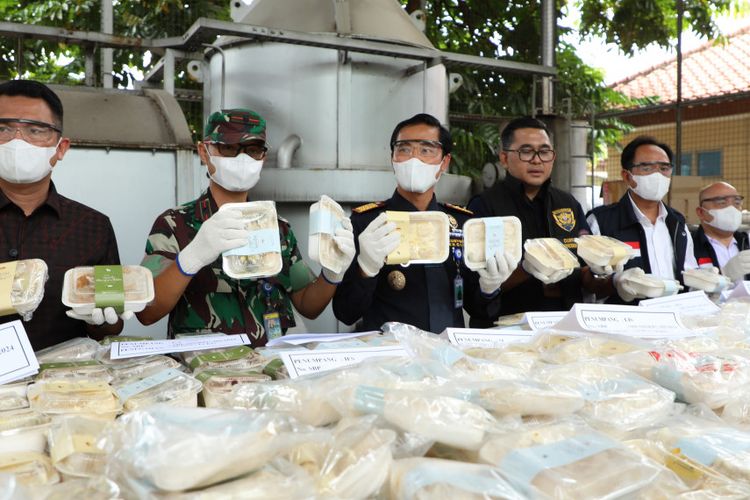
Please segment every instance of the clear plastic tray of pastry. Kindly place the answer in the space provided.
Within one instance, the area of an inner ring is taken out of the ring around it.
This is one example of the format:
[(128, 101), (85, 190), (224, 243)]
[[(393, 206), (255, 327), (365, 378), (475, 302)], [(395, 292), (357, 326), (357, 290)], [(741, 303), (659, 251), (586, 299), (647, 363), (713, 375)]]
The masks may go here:
[[(76, 267), (65, 272), (62, 295), (62, 302), (79, 314), (90, 314), (95, 307), (95, 292), (94, 267)], [(154, 300), (154, 291), (153, 276), (150, 270), (142, 266), (136, 265), (122, 265), (124, 296), (124, 310), (138, 312), (144, 309), (146, 305)]]
[[(43, 299), (44, 291), (44, 286), (48, 276), (48, 269), (46, 263), (40, 259), (27, 259), (23, 260), (15, 261), (15, 271), (10, 293), (10, 304), (12, 308), (26, 320), (31, 319), (31, 316)], [(0, 264), (1, 267), (12, 263)]]
[[(173, 377), (126, 398), (123, 403), (123, 409), (127, 412), (138, 410), (160, 403), (166, 404), (177, 407), (197, 407), (197, 397), (202, 387), (201, 382), (190, 375), (180, 372)], [(115, 390), (121, 394), (124, 387), (139, 382), (136, 380), (131, 380), (115, 386)]]
[(728, 277), (719, 273), (717, 268), (714, 267), (709, 269), (702, 268), (696, 269), (687, 269), (682, 272), (685, 286), (705, 291), (709, 293), (720, 291), (728, 287), (731, 283), (731, 279)]
[(442, 263), (449, 257), (450, 231), (450, 225), (448, 217), (445, 213), (437, 211), (409, 212), (386, 211), (387, 220), (395, 224), (397, 229), (401, 234), (401, 240), (398, 248), (387, 256), (386, 264), (415, 264)]
[(43, 453), (37, 452), (13, 452), (0, 454), (0, 474), (9, 474), (13, 475), (18, 483), (25, 486), (44, 486), (58, 483), (61, 477), (53, 466), (49, 457)]
[(346, 216), (342, 207), (330, 197), (323, 195), (319, 201), (310, 206), (310, 231), (308, 243), (308, 252), (311, 260), (336, 273), (342, 272), (347, 262), (346, 256), (342, 253), (334, 241), (333, 234), (336, 228)]
[(153, 375), (166, 369), (182, 369), (182, 365), (174, 359), (167, 356), (158, 355), (139, 358), (122, 360), (126, 362), (108, 365), (108, 370), (112, 377), (112, 383), (115, 385), (122, 384), (130, 380), (137, 379), (141, 379)]
[(212, 369), (233, 369), (256, 370), (261, 371), (267, 360), (261, 355), (248, 346), (243, 345), (226, 348), (201, 350), (183, 353), (184, 362), (196, 373), (203, 370)]
[(28, 397), (31, 408), (42, 413), (57, 414), (84, 414), (103, 419), (114, 419), (121, 410), (121, 403), (109, 384), (101, 380), (75, 379), (50, 379), (38, 381), (28, 387)]
[(111, 376), (106, 366), (101, 364), (97, 361), (92, 360), (77, 362), (70, 362), (48, 363), (40, 365), (40, 371), (34, 380), (61, 379), (73, 379), (80, 378), (101, 380), (107, 382), (111, 381)]
[(0, 385), (0, 412), (11, 410), (21, 409), (29, 407), (27, 396), (27, 387), (31, 380), (25, 380), (6, 384)]
[(202, 396), (205, 407), (221, 407), (228, 408), (232, 407), (230, 402), (232, 393), (239, 386), (249, 384), (255, 384), (261, 382), (267, 382), (272, 380), (270, 376), (256, 371), (244, 370), (233, 370), (216, 369), (212, 370), (204, 370), (195, 376), (203, 383)]
[(600, 235), (584, 235), (577, 238), (577, 254), (587, 263), (591, 265), (604, 266), (608, 265), (614, 267), (618, 265), (622, 262), (628, 260), (635, 255), (635, 250), (627, 244), (611, 237)]
[(35, 353), (37, 359), (39, 363), (53, 363), (75, 361), (94, 360), (100, 347), (99, 343), (91, 338), (78, 337), (66, 341), (43, 349)]
[[(486, 251), (487, 247), (498, 249), (507, 255), (511, 256), (514, 261), (520, 261), (522, 253), (522, 229), (520, 220), (512, 215), (505, 217), (494, 217), (470, 219), (463, 225), (464, 261), (467, 267), (472, 270), (480, 269), (485, 267), (488, 256)], [(489, 236), (490, 241), (486, 241)]]
[[(220, 207), (219, 211), (229, 209), (239, 209), (246, 223), (246, 227), (251, 233), (248, 241), (259, 247), (280, 249), (280, 236), (276, 209), (274, 201), (257, 201), (241, 203), (226, 203)], [(250, 255), (227, 255), (226, 251), (222, 256), (222, 268), (225, 273), (232, 278), (237, 279), (258, 278), (276, 275), (281, 271), (283, 264), (280, 250), (272, 250)]]
[(561, 242), (554, 238), (538, 238), (527, 240), (524, 244), (524, 248), (525, 258), (532, 262), (535, 268), (546, 274), (550, 274), (556, 271), (572, 269), (579, 267), (579, 262), (575, 255)]
[(55, 421), (49, 430), (49, 452), (54, 466), (61, 472), (67, 475), (89, 477), (103, 474), (106, 463), (106, 456), (103, 450), (97, 447), (96, 443), (107, 425), (107, 421), (76, 416), (66, 416)]
[(15, 452), (44, 452), (47, 444), (47, 432), (51, 419), (47, 416), (27, 408), (23, 409), (0, 412), (0, 454)]
[(645, 274), (629, 276), (629, 282), (634, 290), (638, 293), (650, 297), (659, 297), (669, 295), (673, 295), (683, 288), (677, 280), (665, 278), (661, 278), (652, 274)]

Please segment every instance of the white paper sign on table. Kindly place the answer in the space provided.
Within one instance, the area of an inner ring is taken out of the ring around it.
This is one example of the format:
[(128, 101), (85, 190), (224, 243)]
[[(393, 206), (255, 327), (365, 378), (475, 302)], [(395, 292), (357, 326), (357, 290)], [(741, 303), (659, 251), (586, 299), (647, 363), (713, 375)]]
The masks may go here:
[(526, 330), (506, 328), (507, 329), (483, 329), (461, 328), (447, 328), (444, 332), (448, 338), (449, 342), (460, 347), (497, 347), (510, 344), (526, 342), (534, 336), (535, 332)]
[(559, 322), (554, 327), (559, 330), (584, 331), (617, 334), (646, 339), (667, 338), (682, 338), (693, 335), (679, 319), (679, 313), (675, 311), (647, 308), (637, 306), (597, 304), (575, 304), (568, 314)]
[(712, 302), (705, 292), (699, 290), (691, 292), (650, 299), (640, 301), (639, 306), (650, 308), (656, 308), (676, 311), (686, 315), (708, 315), (716, 313), (721, 310), (716, 304)]
[(250, 340), (246, 334), (231, 335), (198, 335), (191, 337), (184, 337), (177, 339), (117, 342), (111, 343), (110, 359), (122, 359), (161, 354), (233, 347), (250, 344)]
[(302, 376), (357, 364), (366, 359), (376, 357), (389, 357), (406, 356), (408, 352), (401, 346), (384, 346), (382, 347), (371, 347), (347, 349), (313, 350), (298, 350), (281, 352), (280, 356), (291, 378), (296, 378)]
[(539, 311), (537, 312), (529, 312), (525, 313), (525, 319), (530, 328), (534, 331), (548, 329), (554, 327), (562, 318), (568, 314), (568, 311)]
[(38, 373), (39, 367), (38, 362), (23, 325), (20, 320), (16, 320), (0, 325), (0, 384), (7, 383), (27, 377)]
[(280, 344), (303, 345), (307, 343), (322, 342), (332, 342), (356, 338), (381, 332), (377, 331), (365, 331), (367, 332), (345, 333), (313, 334), (292, 334), (286, 335), (269, 340), (266, 345), (268, 347), (273, 347)]

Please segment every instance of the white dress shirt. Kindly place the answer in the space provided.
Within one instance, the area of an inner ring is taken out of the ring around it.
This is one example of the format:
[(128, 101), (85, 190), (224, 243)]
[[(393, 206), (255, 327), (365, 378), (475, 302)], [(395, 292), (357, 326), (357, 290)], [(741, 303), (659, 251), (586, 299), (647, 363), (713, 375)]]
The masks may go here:
[(712, 246), (716, 255), (718, 261), (716, 264), (719, 269), (722, 269), (728, 261), (739, 253), (738, 243), (734, 237), (729, 246), (726, 246), (721, 242), (706, 234), (706, 237)]

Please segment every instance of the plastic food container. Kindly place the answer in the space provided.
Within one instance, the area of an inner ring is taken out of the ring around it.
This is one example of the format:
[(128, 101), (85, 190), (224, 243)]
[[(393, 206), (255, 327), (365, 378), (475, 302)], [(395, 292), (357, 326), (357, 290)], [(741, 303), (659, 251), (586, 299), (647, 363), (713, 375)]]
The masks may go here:
[(170, 357), (159, 355), (135, 359), (127, 359), (128, 363), (121, 363), (109, 365), (108, 369), (114, 384), (122, 384), (129, 380), (136, 379), (142, 379), (167, 369), (181, 369), (181, 364)]
[(11, 280), (10, 287), (10, 296), (0, 298), (0, 316), (17, 313), (27, 321), (31, 319), (33, 313), (41, 302), (44, 294), (44, 285), (48, 276), (48, 269), (46, 263), (40, 259), (28, 259), (11, 262), (0, 263), (0, 285), (7, 278)]
[(336, 229), (342, 225), (342, 221), (346, 218), (345, 212), (340, 205), (328, 196), (323, 195), (319, 201), (310, 206), (308, 251), (311, 260), (336, 273), (344, 271), (347, 264), (346, 256), (340, 251), (334, 240), (333, 235)]
[(255, 201), (257, 202), (234, 203), (226, 203), (220, 207), (219, 211), (227, 209), (239, 209), (246, 224), (246, 228), (251, 231), (248, 240), (248, 244), (242, 247), (224, 252), (222, 256), (222, 269), (229, 277), (236, 279), (257, 278), (277, 275), (281, 270), (283, 265), (280, 246), (280, 236), (276, 209), (274, 201)]
[(45, 451), (47, 443), (47, 430), (50, 424), (50, 418), (46, 416), (29, 409), (22, 409), (0, 413), (0, 454), (15, 452), (36, 452), (41, 453)]
[(28, 383), (27, 381), (23, 381), (4, 385), (0, 385), (0, 412), (17, 409), (28, 408), (27, 391)]
[(683, 288), (678, 281), (669, 279), (663, 279), (651, 274), (644, 274), (631, 276), (628, 279), (633, 288), (637, 293), (654, 298), (664, 296), (673, 295), (677, 293)]
[(47, 456), (38, 452), (15, 452), (0, 454), (0, 473), (8, 474), (12, 474), (19, 483), (26, 486), (42, 486), (54, 484), (60, 482), (60, 477)]
[(193, 351), (184, 353), (184, 358), (185, 362), (195, 374), (204, 370), (217, 369), (256, 370), (261, 372), (267, 360), (248, 346), (243, 345), (221, 349), (214, 349), (198, 351)]
[(94, 360), (87, 360), (89, 361), (71, 362), (45, 363), (40, 365), (40, 371), (35, 380), (60, 379), (71, 379), (80, 378), (101, 380), (107, 382), (111, 380), (107, 367)]
[(627, 261), (635, 255), (635, 250), (625, 243), (611, 237), (599, 235), (585, 235), (577, 238), (577, 242), (578, 246), (577, 251), (578, 255), (589, 265), (604, 266), (608, 265), (614, 268), (621, 263)]
[(96, 447), (96, 442), (108, 423), (102, 420), (90, 419), (75, 416), (60, 419), (53, 424), (49, 433), (49, 451), (54, 466), (61, 472), (68, 475), (89, 477), (103, 474), (106, 463), (106, 456), (103, 450)]
[(35, 354), (39, 363), (51, 363), (90, 360), (94, 359), (100, 347), (98, 342), (89, 338), (78, 337), (49, 347), (36, 352)]
[[(62, 302), (79, 314), (90, 314), (96, 306), (95, 293), (94, 267), (77, 267), (66, 271), (64, 278), (62, 296)], [(154, 292), (153, 275), (146, 267), (134, 265), (123, 265), (122, 272), (124, 295), (124, 311), (140, 312), (143, 308), (154, 299)]]
[(445, 213), (436, 211), (412, 212), (386, 211), (388, 222), (396, 223), (397, 229), (401, 234), (401, 239), (399, 247), (385, 258), (388, 265), (401, 264), (406, 265), (411, 264), (442, 263), (449, 257), (450, 231), (450, 225), (448, 217)]
[(39, 381), (28, 386), (28, 397), (31, 408), (42, 413), (59, 414), (85, 414), (104, 419), (114, 419), (121, 409), (119, 400), (108, 383), (101, 380), (75, 379), (52, 379)]
[(124, 384), (115, 386), (115, 390), (123, 403), (123, 407), (126, 412), (141, 409), (159, 403), (163, 403), (178, 407), (197, 407), (197, 396), (202, 387), (201, 382), (189, 375), (174, 369), (167, 369), (139, 380), (131, 380)]
[(233, 396), (233, 391), (238, 387), (242, 385), (253, 384), (260, 382), (267, 382), (271, 380), (270, 376), (258, 372), (246, 370), (204, 370), (195, 377), (203, 383), (202, 395), (203, 401), (205, 407), (213, 407), (232, 408), (231, 400)]
[(471, 219), (466, 222), (463, 227), (464, 255), (464, 261), (467, 267), (472, 270), (485, 268), (487, 258), (498, 251), (512, 257), (516, 262), (520, 261), (522, 253), (522, 229), (520, 220), (512, 215), (507, 217), (494, 217)]
[(691, 269), (683, 271), (683, 279), (685, 286), (702, 290), (709, 293), (718, 292), (728, 287), (731, 283), (731, 279), (723, 275), (718, 273), (718, 269), (714, 268), (710, 269)]
[(535, 239), (527, 240), (524, 245), (525, 257), (533, 264), (535, 268), (546, 274), (550, 274), (557, 271), (573, 269), (579, 267), (579, 262), (575, 255), (558, 240), (554, 238), (539, 238)]

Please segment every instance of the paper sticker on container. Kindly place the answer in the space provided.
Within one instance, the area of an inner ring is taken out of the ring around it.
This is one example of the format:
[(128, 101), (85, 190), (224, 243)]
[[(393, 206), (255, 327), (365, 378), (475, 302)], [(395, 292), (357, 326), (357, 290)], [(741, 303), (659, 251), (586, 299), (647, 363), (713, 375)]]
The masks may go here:
[(510, 255), (516, 262), (520, 261), (522, 251), (521, 244), (521, 236), (522, 230), (520, 220), (512, 215), (507, 217), (494, 217), (471, 219), (466, 222), (463, 227), (464, 251), (464, 258), (466, 266), (472, 270), (485, 268), (487, 258), (498, 252)]
[(397, 229), (401, 234), (401, 240), (398, 248), (386, 257), (386, 263), (390, 265), (400, 264), (404, 265), (413, 264), (442, 263), (448, 258), (449, 254), (450, 223), (448, 217), (445, 213), (436, 211), (410, 212), (386, 211), (388, 221), (396, 224)]
[(346, 217), (343, 208), (336, 202), (327, 196), (323, 195), (320, 200), (310, 207), (308, 251), (311, 260), (336, 273), (342, 272), (347, 262), (346, 256), (340, 250), (334, 240), (333, 236), (338, 228), (342, 227), (342, 222)]
[(250, 232), (247, 245), (222, 253), (222, 268), (225, 273), (232, 278), (237, 279), (258, 278), (276, 275), (281, 271), (283, 265), (282, 261), (279, 229), (276, 209), (274, 201), (255, 201), (257, 202), (234, 203), (227, 203), (221, 206), (219, 210), (235, 209), (240, 211), (246, 227)]
[(573, 269), (579, 267), (579, 262), (575, 255), (558, 240), (554, 238), (540, 238), (528, 240), (524, 243), (525, 257), (541, 272), (548, 275), (561, 270)]
[(120, 300), (117, 277), (109, 272), (104, 268), (121, 268), (122, 274), (122, 311), (128, 311), (139, 312), (154, 299), (153, 275), (146, 267), (135, 265), (111, 266), (77, 267), (69, 270), (65, 273), (63, 285), (62, 300), (63, 304), (72, 308), (77, 314), (91, 314), (95, 307), (115, 307)]
[(44, 285), (47, 279), (48, 271), (46, 263), (40, 259), (29, 259), (16, 261), (0, 263), (0, 316), (19, 313), (27, 321), (31, 319), (32, 314), (41, 302), (44, 294)]
[(605, 266), (609, 265), (613, 268), (635, 256), (636, 252), (631, 246), (616, 239), (607, 236), (597, 235), (584, 235), (577, 238), (577, 253), (588, 265)]

